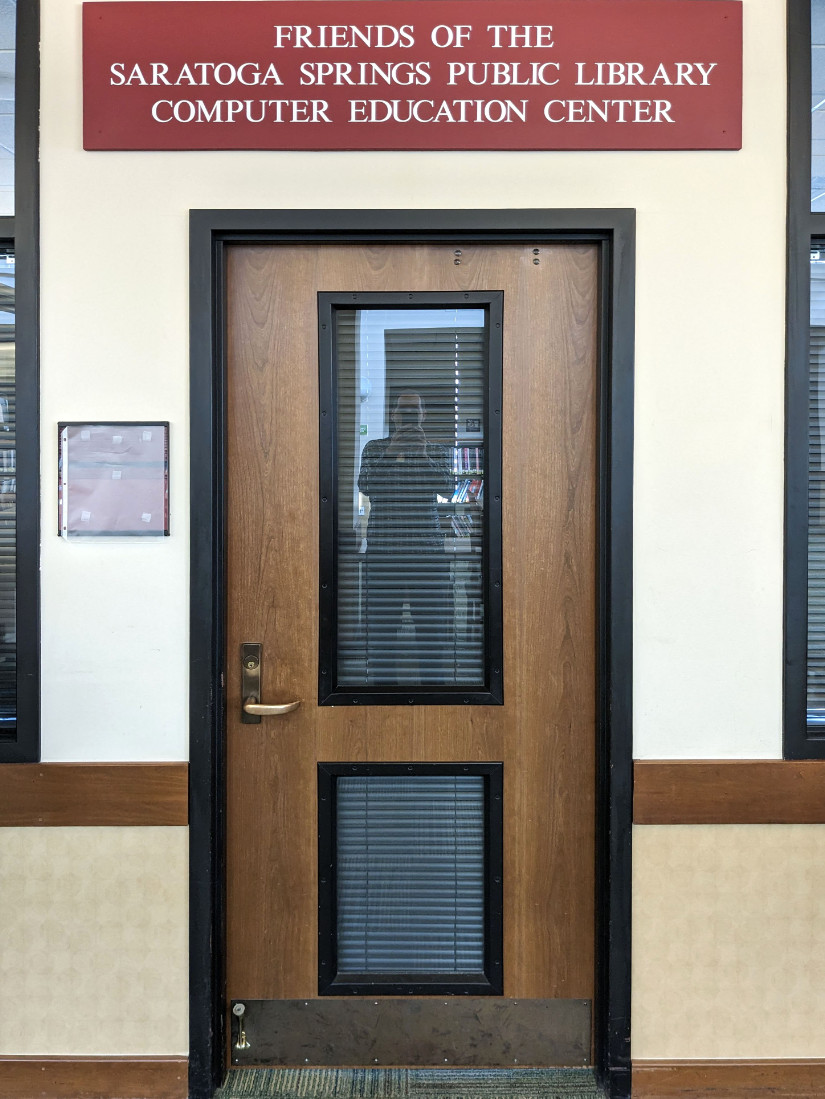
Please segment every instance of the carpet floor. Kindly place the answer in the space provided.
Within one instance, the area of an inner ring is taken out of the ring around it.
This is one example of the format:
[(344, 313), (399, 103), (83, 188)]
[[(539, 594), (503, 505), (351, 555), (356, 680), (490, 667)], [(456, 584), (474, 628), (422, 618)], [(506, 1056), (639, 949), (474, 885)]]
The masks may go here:
[(235, 1069), (214, 1099), (512, 1099), (603, 1099), (603, 1092), (598, 1088), (592, 1069), (512, 1069), (494, 1070), (472, 1069), (455, 1070), (423, 1069)]

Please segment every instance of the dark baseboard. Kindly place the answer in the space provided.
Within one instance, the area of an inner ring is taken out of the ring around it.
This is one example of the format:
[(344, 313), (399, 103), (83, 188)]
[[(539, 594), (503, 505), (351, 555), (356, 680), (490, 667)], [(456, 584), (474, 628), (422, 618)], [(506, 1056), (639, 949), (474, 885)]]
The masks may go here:
[(0, 1099), (186, 1099), (188, 1093), (187, 1078), (188, 1060), (180, 1057), (0, 1057)]
[[(187, 1099), (187, 1062), (186, 1058), (160, 1057), (110, 1058), (104, 1057), (29, 1057), (25, 1058), (1, 1057), (0, 1062), (0, 1099)], [(703, 1099), (819, 1099), (825, 1095), (825, 1061), (811, 1060), (719, 1061), (635, 1061), (632, 1070), (632, 1094), (635, 1099)]]
[(188, 764), (182, 763), (50, 763), (10, 764), (0, 766), (0, 827), (77, 826), (185, 826), (188, 822)]
[(632, 1094), (635, 1099), (742, 1099), (769, 1099), (815, 1099), (825, 1096), (825, 1061), (779, 1060), (744, 1061), (719, 1061), (634, 1061), (632, 1069)]

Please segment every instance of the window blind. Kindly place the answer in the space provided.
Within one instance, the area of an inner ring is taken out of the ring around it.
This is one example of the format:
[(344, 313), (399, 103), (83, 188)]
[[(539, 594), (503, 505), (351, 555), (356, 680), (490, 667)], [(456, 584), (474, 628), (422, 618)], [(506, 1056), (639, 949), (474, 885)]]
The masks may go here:
[(411, 776), (343, 776), (337, 781), (337, 953), (339, 977), (386, 974), (404, 977), (456, 974), (484, 974), (484, 814), (484, 779), (479, 776)]
[(14, 254), (12, 248), (2, 248), (0, 252), (0, 734), (15, 730), (17, 717), (16, 672), (16, 432), (15, 387), (15, 277)]
[(484, 556), (484, 440), (487, 337), (485, 314), (479, 309), (338, 309), (334, 315), (338, 408), (337, 439), (338, 473), (337, 682), (342, 685), (471, 685), (484, 683), (484, 610), (482, 597)]
[(825, 725), (825, 327), (816, 327), (811, 329), (810, 346), (809, 403), (808, 547), (808, 712), (809, 722)]

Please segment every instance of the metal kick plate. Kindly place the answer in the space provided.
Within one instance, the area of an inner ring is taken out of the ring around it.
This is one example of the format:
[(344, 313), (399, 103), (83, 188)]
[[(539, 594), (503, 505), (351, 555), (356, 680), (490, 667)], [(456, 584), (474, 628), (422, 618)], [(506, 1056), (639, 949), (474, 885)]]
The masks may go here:
[(232, 1006), (244, 1004), (243, 1024), (247, 1048), (238, 1049), (239, 1016), (231, 1014), (233, 1065), (370, 1067), (374, 1066), (460, 1066), (475, 1067), (552, 1066), (582, 1066), (590, 1064), (591, 1032), (591, 1000), (524, 1000), (458, 996), (417, 998), (326, 997), (308, 1000), (232, 1000)]

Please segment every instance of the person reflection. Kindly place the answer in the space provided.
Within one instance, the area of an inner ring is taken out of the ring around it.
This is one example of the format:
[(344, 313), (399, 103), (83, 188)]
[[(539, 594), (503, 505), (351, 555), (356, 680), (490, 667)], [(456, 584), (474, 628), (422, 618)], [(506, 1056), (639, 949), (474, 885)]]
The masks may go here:
[[(367, 528), (366, 573), (367, 683), (394, 684), (416, 678), (421, 684), (451, 682), (448, 660), (452, 638), (452, 615), (449, 560), (446, 556), (436, 498), (439, 494), (449, 499), (455, 488), (447, 447), (428, 441), (423, 426), (426, 414), (424, 401), (418, 393), (406, 390), (399, 395), (391, 417), (394, 429), (390, 436), (367, 443), (362, 454), (358, 488), (371, 501)], [(403, 644), (403, 634), (405, 604), (409, 611), (414, 637), (412, 644)], [(417, 663), (417, 669), (399, 671), (399, 661)]]

